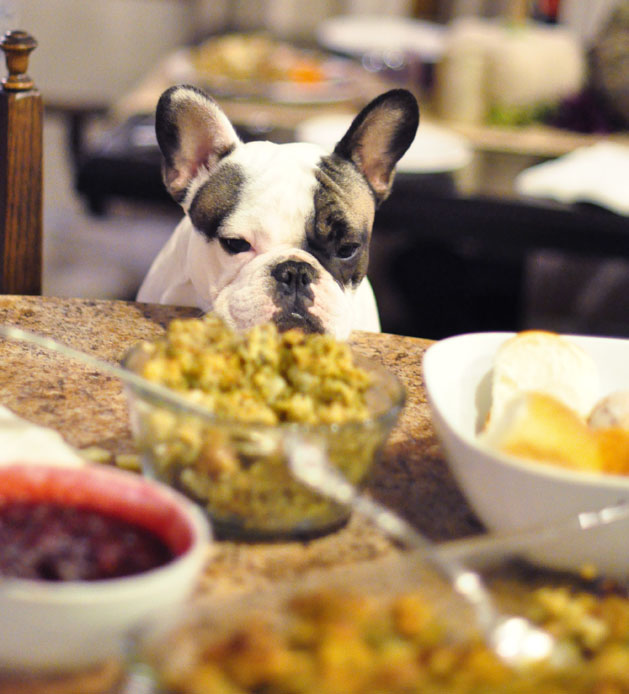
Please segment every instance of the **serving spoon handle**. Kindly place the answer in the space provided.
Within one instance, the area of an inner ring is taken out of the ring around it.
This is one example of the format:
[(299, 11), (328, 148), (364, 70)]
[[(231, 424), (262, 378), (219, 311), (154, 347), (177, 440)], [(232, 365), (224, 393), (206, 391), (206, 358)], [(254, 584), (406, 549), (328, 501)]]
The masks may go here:
[(160, 384), (150, 381), (128, 369), (66, 345), (51, 338), (27, 331), (10, 325), (0, 324), (0, 336), (12, 341), (27, 343), (78, 361), (99, 371), (115, 377), (131, 387), (138, 393), (147, 398), (158, 402), (167, 404), (192, 414), (204, 417), (212, 417), (211, 412), (202, 406), (198, 405), (172, 390)]
[(629, 520), (629, 502), (625, 501), (595, 510), (575, 513), (561, 520), (542, 526), (536, 526), (522, 530), (507, 531), (498, 533), (490, 532), (483, 535), (448, 541), (439, 544), (437, 548), (438, 553), (454, 558), (467, 558), (482, 557), (487, 560), (496, 557), (515, 554), (532, 546), (539, 546), (545, 543), (564, 539), (572, 533), (578, 533)]

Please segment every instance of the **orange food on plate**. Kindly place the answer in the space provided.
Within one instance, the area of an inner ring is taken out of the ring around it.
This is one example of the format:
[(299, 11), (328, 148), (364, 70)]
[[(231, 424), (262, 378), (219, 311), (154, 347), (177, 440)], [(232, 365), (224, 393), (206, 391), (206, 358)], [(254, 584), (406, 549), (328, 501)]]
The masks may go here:
[(288, 78), (292, 81), (303, 83), (315, 83), (323, 81), (325, 79), (325, 75), (319, 64), (317, 62), (309, 60), (298, 60), (288, 71)]
[(629, 430), (623, 429), (619, 427), (612, 427), (595, 431), (594, 435), (599, 445), (602, 463), (603, 471), (610, 474), (629, 475)]
[(191, 50), (191, 60), (196, 70), (205, 78), (262, 82), (292, 81), (300, 83), (316, 83), (325, 81), (327, 77), (325, 67), (326, 56), (320, 52), (303, 49), (288, 42), (275, 39), (270, 36), (258, 33), (248, 34), (235, 33), (211, 38)]

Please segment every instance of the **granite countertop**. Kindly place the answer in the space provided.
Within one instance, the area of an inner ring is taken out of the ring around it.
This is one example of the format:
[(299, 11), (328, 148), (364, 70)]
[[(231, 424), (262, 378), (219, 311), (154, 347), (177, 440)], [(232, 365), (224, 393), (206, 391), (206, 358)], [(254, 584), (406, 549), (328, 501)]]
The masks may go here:
[[(431, 424), (422, 381), (422, 356), (431, 342), (415, 338), (357, 332), (351, 340), (357, 351), (382, 362), (402, 380), (407, 392), (407, 404), (375, 470), (368, 489), (379, 500), (397, 510), (428, 536), (437, 541), (456, 538), (478, 532), (481, 528), (450, 475)], [(73, 361), (27, 345), (0, 341), (0, 403), (34, 423), (57, 429), (68, 443), (79, 448), (98, 445), (115, 455), (134, 452), (125, 397), (119, 380)], [(157, 337), (172, 318), (198, 316), (196, 309), (168, 307), (127, 302), (11, 296), (1, 296), (0, 301), (0, 321), (45, 335), (112, 362), (119, 362), (127, 349), (139, 340)], [(218, 541), (210, 554), (201, 590), (212, 594), (257, 588), (281, 579), (290, 579), (312, 569), (330, 567), (384, 556), (398, 550), (366, 521), (354, 516), (342, 530), (312, 541), (252, 544)]]

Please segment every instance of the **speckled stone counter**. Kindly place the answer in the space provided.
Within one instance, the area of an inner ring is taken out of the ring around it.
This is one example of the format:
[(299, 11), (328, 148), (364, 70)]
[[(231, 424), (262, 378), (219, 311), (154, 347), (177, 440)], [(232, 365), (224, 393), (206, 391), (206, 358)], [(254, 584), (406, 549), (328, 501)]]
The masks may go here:
[[(427, 535), (438, 541), (478, 532), (480, 527), (450, 475), (432, 427), (423, 387), (421, 363), (429, 341), (386, 334), (356, 333), (351, 339), (357, 351), (382, 362), (402, 380), (407, 392), (407, 404), (370, 481), (369, 491), (382, 502), (396, 509)], [(0, 341), (0, 403), (32, 422), (58, 430), (69, 444), (80, 448), (96, 445), (117, 454), (134, 452), (124, 393), (119, 381), (71, 360), (25, 345)], [(113, 301), (0, 296), (0, 321), (48, 336), (116, 363), (136, 341), (157, 337), (172, 318), (198, 315), (197, 310)], [(253, 544), (218, 542), (208, 558), (207, 570), (201, 588), (203, 592), (216, 593), (261, 587), (279, 579), (293, 578), (309, 570), (379, 557), (397, 551), (389, 541), (362, 519), (354, 516), (346, 527), (330, 535), (307, 542)]]

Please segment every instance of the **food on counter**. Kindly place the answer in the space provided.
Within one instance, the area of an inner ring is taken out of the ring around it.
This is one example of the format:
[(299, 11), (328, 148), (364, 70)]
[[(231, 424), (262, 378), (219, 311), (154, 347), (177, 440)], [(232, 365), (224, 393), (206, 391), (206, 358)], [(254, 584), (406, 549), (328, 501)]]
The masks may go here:
[(90, 462), (96, 463), (107, 464), (111, 462), (113, 455), (111, 451), (100, 446), (92, 445), (80, 449), (79, 452), (82, 458)]
[(166, 564), (174, 558), (173, 553), (162, 539), (147, 529), (101, 512), (74, 506), (67, 506), (54, 503), (14, 501), (0, 504), (0, 576), (51, 581), (86, 581), (131, 576)]
[(137, 472), (141, 471), (141, 463), (140, 456), (136, 453), (115, 453), (100, 446), (92, 445), (79, 450), (81, 457), (90, 462), (111, 465), (126, 470)]
[(114, 456), (114, 463), (116, 467), (125, 470), (140, 472), (141, 470), (141, 463), (140, 456), (135, 453), (121, 453)]
[(504, 409), (513, 397), (523, 392), (538, 391), (551, 395), (584, 417), (589, 414), (598, 397), (600, 387), (598, 369), (592, 357), (568, 339), (557, 334), (545, 331), (531, 330), (518, 333), (500, 346), (494, 358), (491, 391), (491, 407), (487, 424), (488, 430), (502, 417)]
[(598, 400), (599, 380), (596, 364), (586, 352), (562, 336), (542, 331), (524, 331), (507, 340), (497, 351), (492, 374), (491, 405), (488, 420), (479, 437), (483, 443), (494, 449), (520, 458), (551, 463), (576, 470), (629, 475), (629, 391), (617, 392)]
[(184, 694), (200, 692), (315, 694), (344, 694), (429, 692), (433, 694), (564, 694), (607, 693), (619, 694), (629, 689), (629, 601), (624, 597), (610, 594), (599, 597), (563, 586), (540, 588), (526, 595), (526, 611), (529, 617), (552, 632), (572, 655), (570, 664), (555, 668), (543, 664), (515, 671), (507, 667), (475, 636), (462, 629), (456, 635), (435, 613), (430, 601), (418, 590), (386, 599), (347, 593), (333, 588), (303, 593), (290, 600), (279, 620), (256, 615), (227, 628), (227, 633), (218, 637), (216, 627), (183, 628), (166, 642), (163, 654), (157, 651), (156, 663), (168, 691)]
[(204, 318), (172, 321), (163, 339), (140, 345), (126, 364), (148, 379), (168, 386), (208, 409), (208, 417), (197, 416), (165, 406), (136, 400), (135, 431), (145, 466), (151, 474), (183, 491), (208, 509), (216, 525), (244, 528), (249, 535), (303, 532), (330, 526), (347, 517), (347, 511), (315, 494), (293, 479), (287, 463), (285, 438), (297, 435), (321, 443), (331, 461), (356, 485), (363, 480), (395, 419), (403, 400), (403, 392), (393, 377), (370, 366), (365, 369), (355, 363), (350, 346), (327, 335), (303, 333), (295, 329), (280, 334), (272, 323), (258, 326), (245, 333), (232, 332), (217, 316), (207, 314)]
[(193, 64), (199, 74), (213, 79), (222, 78), (229, 80), (242, 81), (272, 82), (283, 81), (307, 84), (320, 82), (327, 78), (324, 57), (318, 53), (302, 49), (264, 34), (229, 34), (224, 36), (210, 38), (193, 50), (191, 56)]
[(358, 61), (324, 52), (320, 49), (296, 45), (262, 32), (234, 33), (211, 37), (197, 46), (186, 50), (184, 59), (194, 83), (207, 89), (217, 98), (259, 99), (265, 102), (297, 104), (347, 102), (363, 98), (365, 80), (370, 78)]

